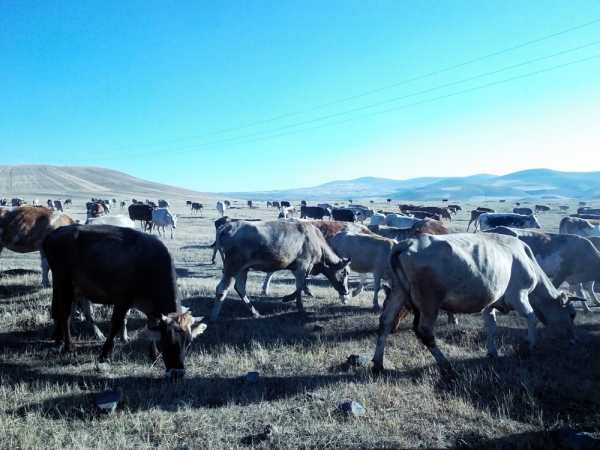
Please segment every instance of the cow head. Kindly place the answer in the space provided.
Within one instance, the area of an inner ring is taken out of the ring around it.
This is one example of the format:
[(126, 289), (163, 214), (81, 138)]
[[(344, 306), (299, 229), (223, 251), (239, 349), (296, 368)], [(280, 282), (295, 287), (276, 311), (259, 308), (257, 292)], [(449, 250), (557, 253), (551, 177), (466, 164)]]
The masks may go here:
[(146, 335), (158, 349), (162, 355), (166, 370), (166, 377), (173, 380), (183, 377), (185, 369), (184, 362), (187, 351), (193, 339), (203, 333), (208, 325), (201, 323), (202, 317), (194, 318), (190, 312), (172, 313), (167, 316), (163, 315), (158, 319), (148, 324)]
[(324, 275), (328, 278), (332, 285), (337, 291), (343, 304), (346, 304), (350, 297), (350, 293), (348, 287), (349, 266), (351, 262), (350, 258), (347, 259), (343, 258), (336, 263), (322, 264), (321, 270)]
[(577, 301), (586, 301), (576, 297), (572, 297), (562, 291), (556, 298), (544, 303), (543, 311), (541, 308), (536, 308), (535, 304), (532, 304), (536, 315), (543, 324), (553, 329), (557, 332), (567, 336), (573, 343), (575, 339), (574, 326), (574, 321), (576, 316), (576, 312), (573, 303)]

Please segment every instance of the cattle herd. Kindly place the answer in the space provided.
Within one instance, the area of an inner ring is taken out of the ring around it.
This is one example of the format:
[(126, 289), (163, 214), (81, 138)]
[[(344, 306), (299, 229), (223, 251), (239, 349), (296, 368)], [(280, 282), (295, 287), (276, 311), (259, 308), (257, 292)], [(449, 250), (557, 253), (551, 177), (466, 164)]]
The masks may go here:
[[(496, 356), (496, 313), (516, 312), (526, 320), (528, 349), (533, 350), (537, 339), (536, 326), (539, 322), (574, 342), (576, 303), (586, 311), (600, 303), (593, 288), (600, 275), (600, 210), (581, 205), (576, 214), (562, 217), (559, 233), (543, 232), (535, 213), (542, 214), (551, 209), (543, 204), (530, 208), (518, 206), (509, 214), (482, 207), (472, 210), (466, 232), (450, 232), (451, 221), (463, 208), (444, 199), (444, 207), (403, 204), (393, 211), (372, 209), (349, 201), (343, 204), (267, 201), (265, 207), (277, 209), (271, 220), (230, 218), (227, 211), (242, 208), (227, 200), (217, 202), (212, 264), (216, 264), (219, 253), (223, 268), (209, 319), (217, 327), (223, 303), (232, 287), (254, 318), (261, 317), (260, 307), (251, 302), (246, 287), (249, 270), (265, 272), (262, 293), (267, 296), (274, 272), (290, 270), (295, 280), (294, 292), (281, 299), (295, 302), (299, 314), (306, 314), (302, 296), (312, 296), (309, 279), (323, 274), (345, 305), (364, 290), (369, 274), (373, 279), (372, 310), (382, 311), (373, 361), (373, 371), (382, 371), (386, 338), (409, 311), (414, 315), (413, 331), (448, 377), (454, 376), (451, 364), (436, 344), (434, 329), (439, 312), (445, 312), (452, 323), (457, 323), (457, 315), (481, 313), (487, 334), (488, 356)], [(204, 321), (182, 307), (177, 295), (176, 272), (172, 256), (163, 241), (168, 227), (172, 239), (178, 221), (167, 200), (147, 201), (91, 198), (86, 204), (86, 222), (80, 224), (63, 211), (72, 206), (72, 200), (48, 200), (45, 208), (37, 199), (28, 204), (22, 199), (0, 199), (0, 247), (23, 253), (39, 251), (42, 259), (42, 284), (52, 287), (51, 317), (54, 321), (54, 338), (64, 353), (72, 350), (70, 322), (74, 307), (81, 311), (99, 339), (105, 338), (94, 322), (92, 303), (114, 306), (110, 329), (99, 358), (103, 361), (111, 357), (116, 336), (127, 339), (127, 314), (133, 308), (147, 315), (147, 335), (155, 358), (161, 355), (169, 379), (180, 379), (184, 373), (184, 361), (191, 342), (207, 328)], [(192, 201), (186, 203), (192, 218), (201, 219), (205, 205)], [(359, 274), (360, 282), (351, 291), (348, 279), (350, 272)], [(260, 208), (259, 202), (248, 201), (245, 206), (248, 210)], [(558, 207), (563, 214), (569, 209), (566, 205)], [(128, 215), (114, 213), (126, 208)], [(559, 290), (568, 282), (570, 290)], [(476, 232), (468, 232), (474, 223)]]

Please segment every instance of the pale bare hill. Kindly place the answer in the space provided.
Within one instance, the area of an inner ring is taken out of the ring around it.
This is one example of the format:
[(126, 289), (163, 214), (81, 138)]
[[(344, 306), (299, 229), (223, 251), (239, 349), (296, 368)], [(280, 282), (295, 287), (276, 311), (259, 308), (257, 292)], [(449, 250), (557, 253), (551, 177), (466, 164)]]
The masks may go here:
[(20, 196), (63, 197), (69, 196), (76, 197), (102, 196), (124, 198), (130, 197), (155, 198), (202, 200), (213, 198), (213, 195), (153, 182), (134, 177), (119, 171), (97, 167), (54, 166), (46, 165), (19, 165), (15, 166), (0, 166), (0, 197)]

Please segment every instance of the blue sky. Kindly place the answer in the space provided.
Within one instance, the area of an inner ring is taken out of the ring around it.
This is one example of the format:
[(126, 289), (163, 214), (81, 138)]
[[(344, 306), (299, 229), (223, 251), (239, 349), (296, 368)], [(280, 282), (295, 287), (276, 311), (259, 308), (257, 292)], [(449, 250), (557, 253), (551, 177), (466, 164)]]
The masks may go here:
[(480, 172), (503, 173), (533, 167), (573, 170), (600, 170), (598, 111), (600, 93), (600, 39), (600, 21), (520, 48), (449, 70), (443, 69), (600, 19), (600, 2), (592, 1), (305, 1), (197, 2), (128, 1), (32, 2), (7, 0), (0, 3), (0, 164), (36, 163), (105, 166), (148, 179), (205, 191), (263, 190), (314, 185), (332, 180), (368, 176), (396, 178), (468, 174)]

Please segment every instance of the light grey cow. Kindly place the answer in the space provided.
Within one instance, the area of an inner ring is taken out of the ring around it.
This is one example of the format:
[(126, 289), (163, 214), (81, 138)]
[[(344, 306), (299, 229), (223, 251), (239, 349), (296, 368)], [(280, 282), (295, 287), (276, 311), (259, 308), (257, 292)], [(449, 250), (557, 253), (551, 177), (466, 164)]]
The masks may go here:
[(211, 321), (217, 321), (222, 304), (235, 281), (234, 288), (255, 318), (261, 316), (252, 305), (246, 293), (246, 283), (248, 271), (253, 270), (272, 272), (280, 270), (291, 270), (296, 278), (296, 292), (283, 298), (285, 302), (295, 299), (299, 311), (304, 312), (302, 301), (302, 293), (308, 274), (324, 274), (338, 292), (344, 303), (348, 300), (348, 268), (350, 260), (339, 258), (330, 248), (322, 234), (315, 226), (301, 222), (275, 221), (253, 223), (241, 221), (228, 223), (218, 229), (216, 246), (224, 252), (223, 274), (216, 290), (216, 297), (211, 314)]
[(375, 372), (383, 370), (385, 341), (398, 317), (409, 304), (415, 315), (413, 326), (414, 332), (431, 353), (445, 374), (454, 375), (450, 364), (436, 344), (433, 330), (440, 310), (456, 313), (469, 314), (482, 312), (488, 334), (487, 341), (488, 355), (493, 356), (498, 355), (495, 342), (496, 326), (495, 311), (507, 312), (513, 309), (527, 319), (529, 350), (533, 349), (536, 341), (536, 324), (537, 320), (554, 329), (564, 332), (573, 340), (575, 311), (568, 296), (556, 289), (537, 262), (530, 248), (517, 238), (496, 234), (466, 234), (426, 235), (399, 243), (392, 251), (390, 262), (393, 273), (392, 288), (381, 315), (377, 343), (373, 360)]
[(559, 230), (560, 234), (572, 234), (584, 237), (600, 236), (600, 225), (593, 225), (589, 220), (573, 217), (566, 217), (561, 220)]
[[(530, 247), (538, 263), (558, 289), (564, 282), (577, 289), (577, 295), (583, 298), (589, 298), (600, 306), (600, 302), (594, 291), (594, 282), (600, 278), (600, 253), (588, 239), (570, 234), (559, 234), (528, 230), (519, 230), (506, 227), (498, 227), (488, 232), (513, 236), (518, 238)], [(584, 307), (587, 311), (591, 311), (587, 303), (583, 302)]]

